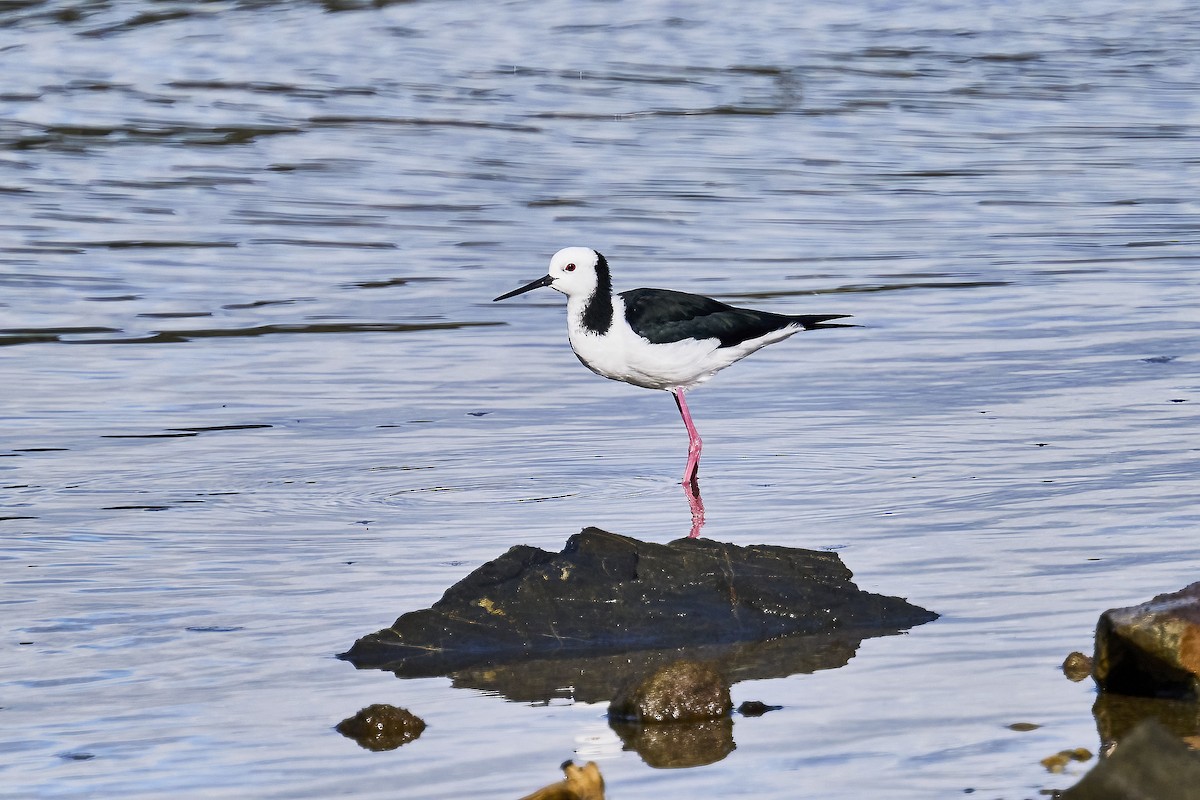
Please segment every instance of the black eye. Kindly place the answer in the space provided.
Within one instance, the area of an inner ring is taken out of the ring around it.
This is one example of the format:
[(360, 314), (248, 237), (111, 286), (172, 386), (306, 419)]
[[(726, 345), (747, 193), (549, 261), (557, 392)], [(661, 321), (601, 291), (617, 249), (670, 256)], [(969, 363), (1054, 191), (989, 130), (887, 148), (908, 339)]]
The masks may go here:
[(571, 272), (576, 269), (576, 265), (573, 263), (569, 263), (564, 267), (564, 271)]

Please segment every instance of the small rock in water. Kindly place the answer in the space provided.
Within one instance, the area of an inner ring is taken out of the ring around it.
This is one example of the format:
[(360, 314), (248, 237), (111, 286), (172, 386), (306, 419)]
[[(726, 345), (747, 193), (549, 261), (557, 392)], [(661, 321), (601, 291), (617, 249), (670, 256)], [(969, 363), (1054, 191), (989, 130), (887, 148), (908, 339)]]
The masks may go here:
[(385, 751), (395, 749), (418, 738), (427, 726), (423, 720), (405, 709), (386, 704), (373, 704), (362, 709), (352, 717), (345, 719), (336, 726), (337, 730), (345, 736), (356, 740), (363, 748), (374, 751)]
[(720, 718), (729, 715), (732, 709), (729, 687), (723, 676), (709, 665), (691, 661), (677, 661), (659, 668), (642, 680), (631, 682), (621, 689), (611, 703), (608, 711), (610, 718), (641, 723), (693, 722)]
[(1093, 659), (1080, 652), (1076, 651), (1069, 654), (1064, 661), (1062, 665), (1062, 670), (1065, 676), (1073, 682), (1079, 682), (1092, 675), (1093, 663)]
[(748, 717), (754, 717), (761, 716), (770, 711), (782, 709), (782, 706), (776, 705), (768, 705), (760, 701), (745, 701), (739, 705), (737, 710), (740, 715)]
[(581, 767), (568, 760), (560, 766), (566, 775), (563, 781), (544, 787), (520, 800), (604, 800), (604, 782), (596, 763), (589, 761)]
[(1061, 773), (1071, 761), (1077, 761), (1082, 762), (1092, 759), (1092, 753), (1084, 747), (1074, 749), (1059, 751), (1061, 752), (1043, 759), (1039, 762), (1050, 772), (1055, 773)]

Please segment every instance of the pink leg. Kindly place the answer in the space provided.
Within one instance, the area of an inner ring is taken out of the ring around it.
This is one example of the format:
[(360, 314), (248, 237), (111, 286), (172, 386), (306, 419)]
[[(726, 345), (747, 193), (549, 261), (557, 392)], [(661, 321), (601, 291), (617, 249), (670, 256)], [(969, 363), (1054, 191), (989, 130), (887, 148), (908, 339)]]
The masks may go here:
[(688, 432), (689, 438), (689, 454), (683, 480), (684, 485), (690, 483), (695, 487), (698, 473), (698, 465), (702, 447), (702, 441), (692, 421), (684, 396), (684, 390), (680, 388), (671, 390)]

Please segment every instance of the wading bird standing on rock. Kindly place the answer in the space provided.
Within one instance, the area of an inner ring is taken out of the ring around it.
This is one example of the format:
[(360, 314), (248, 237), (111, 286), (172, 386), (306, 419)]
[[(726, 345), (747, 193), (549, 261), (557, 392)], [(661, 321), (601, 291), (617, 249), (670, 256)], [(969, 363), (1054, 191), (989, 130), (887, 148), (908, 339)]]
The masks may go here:
[(547, 275), (494, 299), (500, 301), (547, 285), (567, 296), (568, 334), (573, 351), (583, 364), (601, 376), (646, 388), (667, 390), (673, 395), (689, 436), (689, 455), (683, 479), (684, 486), (695, 490), (702, 443), (683, 396), (685, 391), (706, 381), (718, 372), (761, 348), (804, 330), (849, 326), (830, 322), (848, 315), (787, 315), (734, 307), (707, 297), (670, 290), (641, 288), (613, 294), (608, 262), (598, 251), (584, 247), (567, 247), (553, 255)]

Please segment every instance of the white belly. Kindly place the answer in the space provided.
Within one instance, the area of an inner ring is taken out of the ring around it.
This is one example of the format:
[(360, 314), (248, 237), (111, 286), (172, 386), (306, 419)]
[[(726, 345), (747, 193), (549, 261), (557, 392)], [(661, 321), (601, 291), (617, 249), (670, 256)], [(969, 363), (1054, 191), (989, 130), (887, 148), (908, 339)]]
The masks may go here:
[(718, 339), (689, 339), (663, 344), (653, 344), (634, 332), (625, 321), (624, 304), (619, 296), (614, 296), (614, 319), (609, 331), (602, 335), (587, 330), (582, 324), (583, 302), (568, 298), (568, 332), (572, 349), (583, 364), (599, 375), (645, 388), (658, 389), (690, 388), (708, 380), (717, 372), (766, 345), (784, 339), (803, 329), (801, 325), (785, 328), (735, 346), (721, 347)]
[[(710, 378), (718, 370), (732, 362), (715, 355), (719, 342), (714, 339), (701, 341), (689, 340), (668, 344), (652, 344), (635, 334), (625, 326), (614, 325), (609, 334), (603, 336), (587, 333), (571, 334), (570, 339), (572, 348), (582, 363), (597, 374), (645, 388), (664, 389), (694, 386)], [(627, 334), (620, 332), (623, 326)]]

